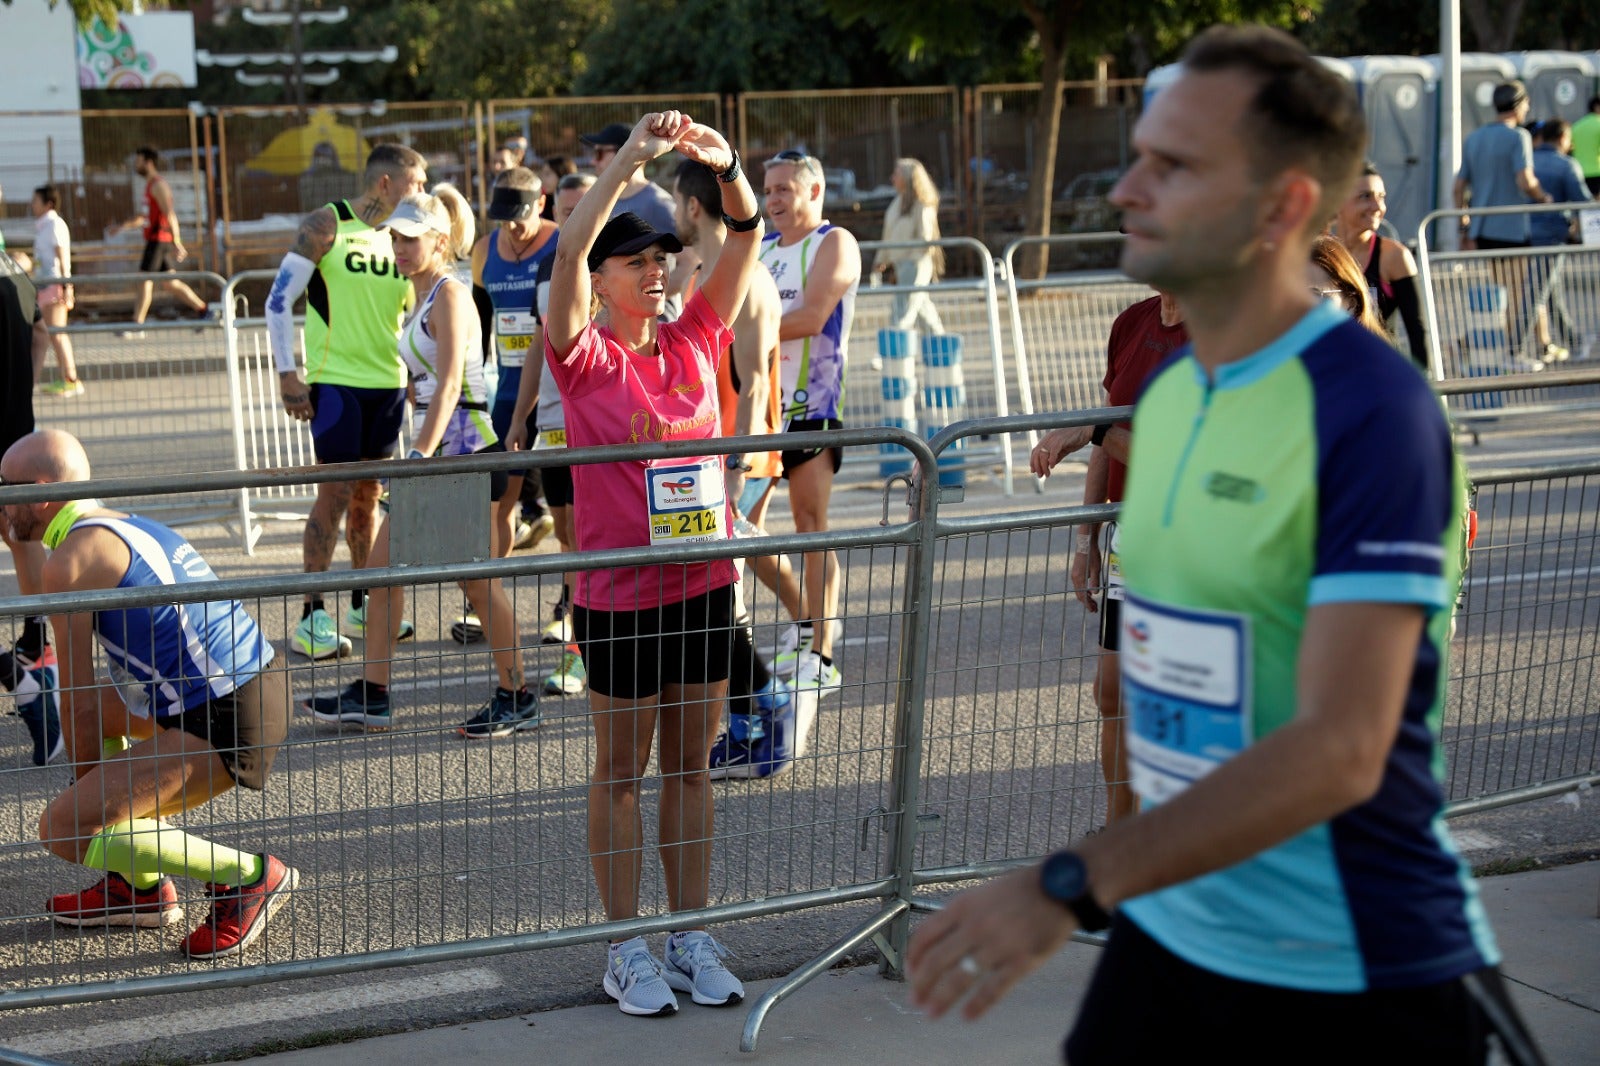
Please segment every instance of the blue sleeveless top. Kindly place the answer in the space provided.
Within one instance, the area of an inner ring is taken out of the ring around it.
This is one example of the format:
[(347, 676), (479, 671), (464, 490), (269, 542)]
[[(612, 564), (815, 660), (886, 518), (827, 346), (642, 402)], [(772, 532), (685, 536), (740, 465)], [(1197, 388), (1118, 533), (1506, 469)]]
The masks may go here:
[[(120, 683), (143, 689), (144, 701), (129, 701), (130, 712), (142, 717), (172, 717), (226, 695), (250, 681), (273, 659), (274, 651), (239, 600), (167, 604), (95, 612), (94, 629), (111, 665), (113, 677)], [(74, 527), (102, 526), (116, 534), (130, 548), (130, 565), (117, 587), (136, 588), (218, 581), (217, 576), (193, 546), (175, 532), (149, 519), (131, 516), (125, 518), (93, 517), (80, 520)]]

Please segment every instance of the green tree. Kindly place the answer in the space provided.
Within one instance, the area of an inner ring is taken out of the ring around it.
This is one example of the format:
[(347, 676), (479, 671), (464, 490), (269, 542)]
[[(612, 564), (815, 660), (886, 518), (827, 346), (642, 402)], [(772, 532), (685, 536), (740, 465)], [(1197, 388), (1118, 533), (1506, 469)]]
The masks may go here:
[[(1170, 58), (1188, 37), (1209, 23), (1253, 21), (1288, 27), (1320, 7), (1321, 0), (1199, 0), (1180, 5), (1156, 5), (1128, 0), (878, 0), (870, 6), (860, 6), (853, 0), (824, 0), (825, 5), (845, 26), (860, 23), (873, 27), (888, 47), (906, 55), (965, 53), (997, 32), (1011, 32), (1024, 19), (1039, 58), (1040, 104), (1033, 119), (1033, 157), (1028, 180), (1026, 233), (1048, 235), (1063, 103), (1061, 88), (1071, 60), (1081, 67), (1097, 56), (1123, 54), (1147, 66)], [(1045, 249), (1041, 248), (1021, 268), (1028, 276), (1042, 276), (1046, 266)]]
[[(72, 9), (80, 25), (87, 27), (98, 17), (110, 24), (114, 23), (119, 14), (135, 11), (135, 7), (164, 8), (169, 5), (163, 0), (151, 0), (141, 5), (138, 0), (45, 0), (52, 11), (63, 2), (67, 2)], [(7, 6), (11, 6), (15, 0), (2, 0)], [(24, 2), (38, 2), (38, 0), (24, 0)]]

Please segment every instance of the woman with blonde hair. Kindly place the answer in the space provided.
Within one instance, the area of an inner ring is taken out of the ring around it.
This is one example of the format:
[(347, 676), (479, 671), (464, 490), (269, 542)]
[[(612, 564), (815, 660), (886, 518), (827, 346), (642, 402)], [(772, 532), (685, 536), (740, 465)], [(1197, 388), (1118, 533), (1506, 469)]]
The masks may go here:
[[(930, 242), (941, 238), (937, 215), (939, 194), (923, 164), (912, 158), (901, 158), (896, 162), (892, 175), (896, 196), (886, 211), (882, 240), (886, 242)], [(891, 266), (894, 271), (893, 284), (923, 286), (930, 284), (944, 272), (943, 250), (931, 244), (923, 247), (880, 249), (876, 254), (872, 272), (880, 278)], [(943, 324), (930, 296), (924, 291), (894, 294), (893, 322), (896, 329), (907, 330), (923, 324), (927, 333), (944, 333)]]
[[(415, 413), (407, 460), (504, 450), (491, 421), (482, 355), (481, 326), (469, 287), (456, 276), (456, 263), (469, 256), (475, 239), (471, 207), (453, 185), (439, 184), (428, 194), (409, 194), (381, 226), (391, 231), (396, 268), (412, 281), (419, 302), (400, 330), (399, 352), (409, 372)], [(526, 686), (512, 607), (499, 580), (478, 579), (460, 583), (475, 613), (486, 622), (499, 685), (487, 704), (457, 731), (469, 739), (497, 737), (540, 725), (537, 697)], [(402, 586), (369, 591), (364, 674), (338, 695), (312, 698), (301, 705), (318, 720), (330, 723), (357, 722), (377, 731), (388, 728), (391, 720), (388, 689), (392, 645), (398, 637), (404, 597)], [(491, 475), (491, 551), (498, 557), (496, 541), (506, 532), (492, 519), (499, 499), (507, 493), (508, 475), (502, 471)], [(389, 565), (389, 520), (385, 516), (368, 563), (372, 568)]]
[[(719, 443), (717, 369), (733, 338), (729, 329), (758, 265), (762, 212), (725, 137), (673, 110), (642, 117), (562, 229), (551, 272), (544, 353), (562, 397), (568, 444), (573, 447), (680, 440), (704, 443), (694, 456), (621, 459), (573, 466), (575, 531), (580, 551), (725, 541), (732, 533), (733, 512), (725, 491), (726, 447)], [(659, 734), (658, 845), (670, 910), (696, 911), (709, 905), (713, 813), (709, 763), (730, 674), (735, 566), (725, 560), (589, 569), (575, 575), (573, 624), (587, 674), (596, 759), (588, 796), (588, 841), (592, 867), (607, 919), (620, 923), (640, 914), (643, 779)], [(674, 322), (662, 324), (671, 254), (683, 250), (679, 239), (630, 212), (610, 217), (625, 188), (646, 164), (673, 149), (717, 174), (726, 240), (722, 252)], [(656, 958), (641, 935), (610, 944), (603, 986), (625, 1015), (650, 1016), (676, 1013), (678, 991), (702, 1005), (730, 1005), (743, 999), (743, 985), (719, 961), (727, 951), (696, 923), (685, 921), (667, 939), (665, 958)], [(590, 319), (591, 295), (606, 309), (603, 324)]]
[(1307, 268), (1307, 279), (1312, 292), (1326, 299), (1338, 302), (1343, 309), (1368, 329), (1393, 344), (1393, 339), (1376, 315), (1365, 280), (1353, 257), (1338, 238), (1323, 234), (1314, 239)]

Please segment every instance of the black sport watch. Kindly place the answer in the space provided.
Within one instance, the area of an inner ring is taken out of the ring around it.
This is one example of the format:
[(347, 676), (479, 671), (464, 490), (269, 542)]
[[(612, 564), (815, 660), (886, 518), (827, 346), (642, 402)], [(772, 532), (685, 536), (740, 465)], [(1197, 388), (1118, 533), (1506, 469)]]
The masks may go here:
[(723, 183), (731, 183), (737, 180), (741, 175), (740, 160), (737, 150), (730, 148), (731, 156), (731, 162), (728, 168), (716, 174), (719, 181)]
[(1040, 887), (1046, 896), (1070, 910), (1084, 932), (1100, 932), (1110, 925), (1110, 915), (1094, 900), (1088, 881), (1087, 866), (1079, 855), (1071, 851), (1059, 851), (1048, 856), (1041, 868), (1039, 879)]

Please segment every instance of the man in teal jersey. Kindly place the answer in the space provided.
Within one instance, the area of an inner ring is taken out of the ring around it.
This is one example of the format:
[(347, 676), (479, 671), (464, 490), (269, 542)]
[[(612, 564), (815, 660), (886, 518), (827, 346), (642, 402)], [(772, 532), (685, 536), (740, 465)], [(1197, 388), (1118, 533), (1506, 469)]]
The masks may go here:
[[(340, 201), (312, 211), (302, 223), (293, 248), (285, 257), (266, 304), (268, 331), (285, 409), (293, 418), (311, 422), (316, 458), (320, 464), (389, 458), (394, 452), (404, 411), (405, 369), (397, 351), (401, 316), (411, 292), (410, 282), (397, 271), (387, 231), (375, 229), (408, 194), (424, 190), (427, 161), (410, 147), (390, 143), (373, 149), (366, 164), (364, 194), (354, 202)], [(340, 521), (344, 517), (352, 568), (364, 568), (376, 538), (380, 483), (372, 481), (321, 483), (303, 534), (303, 560), (306, 573), (329, 570)], [(350, 654), (351, 648), (320, 595), (307, 596), (303, 616), (293, 635), (293, 647), (311, 659)], [(305, 292), (304, 378), (296, 364), (293, 305)], [(346, 623), (364, 632), (365, 596), (357, 589)], [(402, 623), (401, 640), (412, 633), (409, 623)]]
[(1112, 930), (1065, 1052), (1070, 1063), (1191, 1061), (1213, 1055), (1240, 1061), (1482, 1063), (1492, 1029), (1518, 1062), (1540, 1061), (1503, 992), (1496, 949), (1469, 873), (1443, 828), (1438, 739), (1461, 524), (1449, 425), (1425, 381), (1401, 355), (1309, 291), (1303, 274), (1311, 240), (1352, 187), (1367, 139), (1355, 92), (1283, 33), (1259, 27), (1216, 27), (1190, 43), (1179, 79), (1154, 98), (1135, 130), (1136, 161), (1110, 196), (1125, 219), (1124, 272), (1177, 297), (1193, 340), (1149, 378), (1136, 410), (1119, 548), (1125, 583), (1121, 654), (1133, 781), (1143, 809), (1070, 849), (962, 895), (920, 928), (907, 956), (916, 1002), (938, 1016), (966, 996), (965, 1015), (976, 1018), (1080, 929)]

